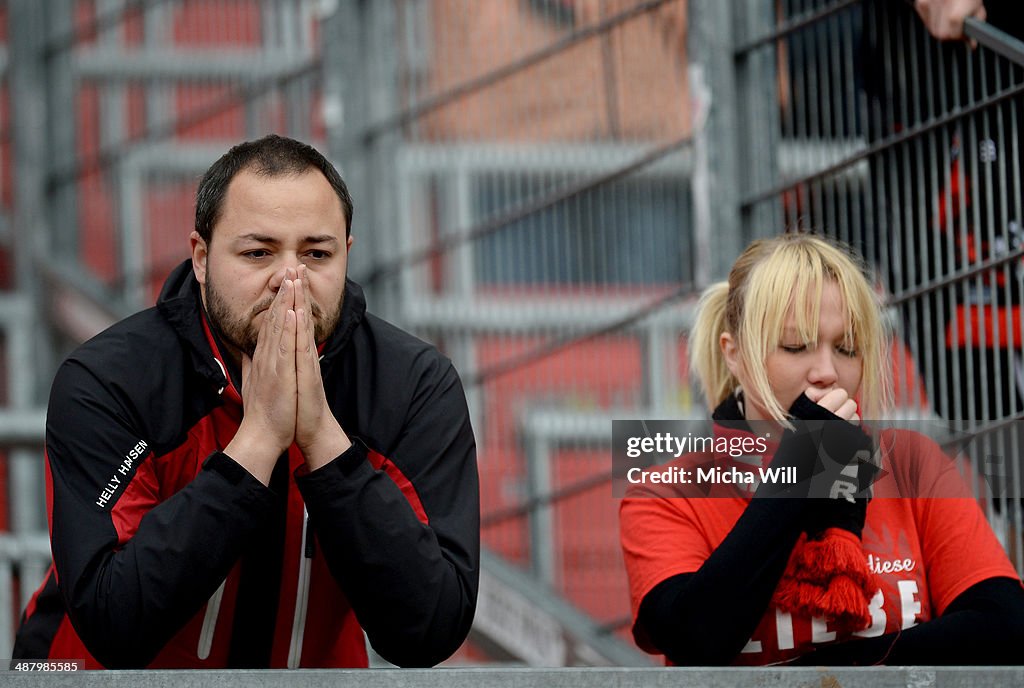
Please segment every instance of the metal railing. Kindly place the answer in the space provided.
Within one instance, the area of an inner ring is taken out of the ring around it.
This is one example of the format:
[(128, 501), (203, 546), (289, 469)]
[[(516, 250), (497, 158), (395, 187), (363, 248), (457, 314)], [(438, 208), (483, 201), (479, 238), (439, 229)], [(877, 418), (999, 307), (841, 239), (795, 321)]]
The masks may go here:
[[(227, 688), (243, 687), (298, 686), (313, 688), (356, 686), (367, 688), (435, 686), (439, 683), (456, 688), (474, 688), (479, 685), (525, 688), (556, 686), (563, 688), (600, 688), (625, 685), (640, 685), (652, 688), (754, 688), (766, 685), (795, 686), (841, 685), (847, 688), (999, 688), (1020, 685), (1024, 678), (1024, 670), (1018, 667), (994, 668), (976, 667), (872, 667), (868, 668), (693, 668), (583, 668), (549, 669), (495, 668), (443, 668), (423, 670), (304, 670), (300, 672), (243, 670), (178, 672), (146, 671), (79, 672), (70, 680), (83, 688), (143, 686), (150, 688), (174, 688), (188, 681)], [(66, 674), (8, 672), (4, 674), (5, 684), (19, 688), (64, 685), (70, 677)]]

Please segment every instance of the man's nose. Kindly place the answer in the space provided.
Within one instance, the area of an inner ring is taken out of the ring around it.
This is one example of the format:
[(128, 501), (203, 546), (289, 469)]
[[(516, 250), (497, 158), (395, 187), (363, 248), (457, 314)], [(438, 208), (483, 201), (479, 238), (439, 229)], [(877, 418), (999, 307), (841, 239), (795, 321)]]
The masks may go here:
[(269, 288), (275, 293), (279, 290), (285, 279), (293, 280), (297, 279), (298, 265), (298, 258), (294, 258), (293, 265), (286, 256), (283, 259), (284, 265), (281, 265), (272, 275), (269, 282)]

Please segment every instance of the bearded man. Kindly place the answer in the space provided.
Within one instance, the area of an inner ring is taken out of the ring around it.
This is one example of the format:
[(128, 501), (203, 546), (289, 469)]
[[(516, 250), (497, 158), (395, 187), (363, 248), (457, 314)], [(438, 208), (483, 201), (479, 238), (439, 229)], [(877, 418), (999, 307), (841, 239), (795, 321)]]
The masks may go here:
[(190, 258), (171, 273), (155, 306), (130, 317), (81, 346), (60, 367), (52, 388), (46, 427), (47, 479), (53, 565), (25, 611), (14, 650), (16, 659), (79, 660), (79, 668), (254, 668), (367, 666), (365, 635), (379, 655), (400, 666), (428, 666), (450, 657), (468, 634), (476, 603), (479, 561), (479, 494), (474, 441), (464, 393), (453, 364), (432, 347), (367, 312), (361, 288), (346, 277), (353, 207), (346, 185), (332, 164), (310, 146), (284, 137), (270, 136), (234, 147), (211, 166), (199, 184)]

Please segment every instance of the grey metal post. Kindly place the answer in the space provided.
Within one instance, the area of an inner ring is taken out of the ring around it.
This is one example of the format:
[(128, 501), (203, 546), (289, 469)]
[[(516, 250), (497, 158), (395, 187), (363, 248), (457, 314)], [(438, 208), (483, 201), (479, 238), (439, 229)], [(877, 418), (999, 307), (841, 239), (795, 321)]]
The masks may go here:
[(119, 217), (120, 266), (123, 279), (123, 286), (121, 296), (123, 303), (130, 306), (133, 311), (145, 307), (144, 272), (147, 237), (144, 206), (145, 192), (145, 170), (129, 157), (118, 162), (114, 168), (104, 172), (112, 180), (117, 180), (110, 186), (114, 189)]
[[(444, 214), (441, 231), (449, 235), (471, 225), (473, 221), (472, 194), (470, 176), (462, 169), (450, 180), (447, 206), (449, 210)], [(465, 242), (450, 254), (445, 264), (447, 294), (455, 293), (468, 301), (472, 299), (475, 289), (474, 255), (475, 242)], [(467, 371), (478, 369), (476, 337), (470, 330), (449, 331), (446, 343), (446, 352), (452, 359), (458, 370)], [(479, 435), (484, 425), (482, 421), (483, 393), (480, 384), (465, 389), (471, 419), (478, 434), (478, 442), (483, 440)], [(398, 236), (406, 236), (410, 232), (398, 232)]]
[[(125, 138), (128, 130), (125, 116), (126, 112), (126, 91), (123, 80), (112, 79), (100, 85), (100, 101), (101, 113), (99, 125), (101, 149), (116, 146)], [(114, 28), (99, 31), (98, 43), (112, 54), (121, 54), (127, 59), (124, 35), (119, 22)], [(125, 0), (97, 0), (96, 9), (97, 16), (107, 16), (120, 12), (119, 20), (124, 21)], [(123, 266), (128, 270), (132, 266)]]
[[(397, 112), (398, 67), (396, 45), (398, 39), (394, 4), (390, 2), (368, 2), (364, 0), (340, 0), (335, 12), (323, 20), (323, 87), (330, 156), (339, 167), (351, 190), (356, 210), (353, 232), (356, 242), (350, 261), (350, 275), (359, 280), (397, 248), (398, 209), (395, 200), (395, 156), (401, 133), (394, 130), (371, 133), (370, 126)], [(378, 284), (368, 296), (373, 310), (397, 321), (400, 301), (394, 291)]]
[[(37, 62), (38, 86), (44, 89), (45, 111), (39, 113), (40, 118), (34, 121), (29, 120), (25, 125), (39, 128), (45, 123), (46, 140), (38, 150), (40, 154), (46, 150), (41, 190), (46, 188), (48, 173), (71, 170), (76, 162), (76, 118), (70, 105), (75, 103), (75, 71), (72, 61), (72, 47), (55, 47), (47, 55), (45, 42), (41, 42), (36, 49), (34, 58)], [(79, 234), (77, 203), (77, 180), (66, 179), (54, 187), (47, 198), (48, 218), (51, 222), (48, 249), (56, 251), (64, 260), (78, 260)], [(41, 41), (62, 39), (71, 35), (73, 28), (73, 9), (71, 0), (55, 0), (47, 3), (25, 3), (40, 5), (39, 11), (44, 14), (46, 25), (41, 31)], [(12, 21), (10, 26), (17, 27), (14, 33), (20, 33), (23, 29)], [(18, 161), (19, 176), (24, 174), (22, 163)], [(20, 101), (22, 92), (14, 88)]]
[[(365, 3), (360, 0), (343, 0), (337, 3), (334, 12), (324, 17), (321, 24), (323, 59), (323, 115), (327, 131), (328, 155), (336, 165), (344, 178), (352, 195), (356, 213), (353, 225), (357, 227), (370, 227), (372, 211), (369, 204), (370, 192), (364, 143), (361, 137), (369, 122), (369, 108), (365, 82), (367, 56), (363, 50), (364, 18)], [(349, 273), (356, 278), (365, 273), (373, 263), (372, 236), (363, 237), (357, 232), (359, 244), (356, 251), (350, 256)]]
[[(47, 10), (53, 8), (47, 3), (39, 3), (32, 0), (12, 0), (9, 5), (10, 47), (10, 90), (18, 96), (11, 98), (14, 159), (14, 166), (18, 171), (14, 181), (14, 227), (19, 228), (12, 242), (14, 252), (17, 289), (30, 304), (25, 321), (17, 323), (21, 330), (32, 334), (35, 344), (31, 352), (35, 357), (21, 363), (26, 370), (43, 370), (48, 375), (50, 368), (49, 335), (42, 331), (40, 315), (43, 300), (34, 262), (41, 249), (53, 246), (45, 213), (46, 203), (45, 192), (48, 144), (47, 119), (47, 70), (42, 55), (46, 34)], [(27, 404), (44, 396), (36, 380), (22, 380), (23, 389), (14, 390), (12, 395)]]
[[(172, 8), (165, 4), (146, 6), (143, 17), (144, 27), (144, 44), (147, 51), (161, 52), (166, 49), (172, 25)], [(162, 79), (145, 79), (145, 109), (147, 126), (153, 128), (168, 119), (174, 111), (173, 92)]]
[(695, 248), (698, 252), (695, 280), (699, 288), (714, 280), (723, 279), (745, 242), (742, 236), (739, 209), (740, 191), (737, 183), (740, 177), (739, 119), (736, 78), (734, 63), (734, 3), (717, 0), (691, 0), (689, 4), (689, 21), (688, 50), (690, 69), (690, 86), (698, 103), (694, 134), (695, 166), (693, 180), (696, 223), (695, 230)]
[[(300, 4), (287, 4), (282, 6), (274, 4), (264, 8), (264, 16), (276, 15), (277, 31), (270, 36), (264, 38), (264, 45), (270, 47), (293, 60), (308, 56), (312, 53), (313, 37), (309, 28), (310, 24), (305, 15), (309, 10), (309, 6)], [(301, 140), (309, 140), (312, 135), (311, 128), (311, 104), (315, 101), (313, 94), (317, 84), (315, 78), (304, 76), (289, 81), (282, 85), (281, 93), (276, 97), (283, 98), (285, 111), (285, 126), (290, 135)]]
[[(138, 309), (144, 305), (143, 284), (143, 271), (146, 239), (144, 223), (140, 222), (143, 187), (141, 180), (134, 179), (131, 188), (117, 181), (125, 177), (120, 160), (111, 168), (101, 171), (109, 181), (114, 203), (119, 210), (115, 220), (117, 245), (119, 250), (118, 269), (122, 280), (121, 297)], [(100, 149), (112, 148), (122, 143), (126, 137), (128, 129), (126, 119), (127, 92), (123, 80), (112, 79), (101, 83), (100, 90), (101, 119), (100, 124)], [(114, 28), (100, 31), (99, 42), (113, 54), (122, 54), (128, 60), (121, 24), (117, 23)], [(120, 11), (119, 19), (124, 22), (125, 0), (101, 0), (97, 5), (97, 15), (106, 16)], [(64, 119), (74, 120), (73, 116)]]
[[(18, 296), (14, 312), (7, 314), (8, 356), (17, 356), (17, 366), (12, 366), (9, 395), (12, 408), (26, 409), (43, 395), (38, 381), (44, 377), (48, 380), (50, 371), (49, 334), (42, 326), (43, 298), (35, 264), (35, 257), (43, 254), (40, 248), (52, 248), (45, 212), (47, 205), (45, 194), (49, 135), (46, 127), (48, 94), (47, 67), (43, 54), (47, 31), (47, 10), (61, 8), (32, 0), (13, 0), (9, 3), (10, 49), (10, 81), (12, 112), (14, 166), (18, 171), (14, 181), (14, 227), (19, 229), (12, 238)], [(42, 505), (44, 497), (42, 487), (41, 454), (18, 449), (11, 454), (12, 529), (20, 536), (34, 529), (42, 529)], [(11, 626), (5, 623), (0, 630), (0, 655), (10, 656), (12, 645)], [(12, 607), (8, 594), (11, 589), (10, 568), (5, 563), (0, 580), (8, 610)], [(38, 582), (32, 578), (38, 571), (26, 571), (22, 585), (30, 589)]]
[[(367, 2), (367, 36), (370, 40), (363, 45), (368, 69), (365, 87), (368, 91), (369, 125), (376, 124), (395, 114), (398, 109), (399, 67), (397, 47), (399, 40), (395, 2)], [(361, 235), (365, 238), (372, 234), (375, 260), (387, 259), (404, 248), (397, 243), (397, 208), (394, 198), (397, 150), (402, 140), (402, 129), (389, 128), (377, 132), (367, 143), (367, 149), (370, 190), (373, 195), (367, 199), (372, 205), (372, 225), (364, 225)], [(373, 295), (377, 310), (401, 322), (404, 318), (403, 306), (408, 301), (407, 294), (398, 293), (396, 284), (392, 283)]]
[[(777, 155), (781, 137), (776, 59), (776, 42), (735, 55), (736, 75), (737, 138), (739, 143), (739, 158), (744, 164), (737, 166), (738, 186), (744, 196), (769, 187), (778, 179)], [(777, 234), (784, 229), (780, 202), (778, 196), (770, 200), (758, 203), (748, 208), (740, 207), (740, 219), (744, 245), (753, 238)], [(772, 3), (766, 3), (761, 0), (743, 0), (735, 4), (734, 28), (732, 35), (739, 41), (747, 41), (769, 32), (774, 27)]]
[(656, 409), (660, 411), (668, 411), (678, 406), (678, 388), (679, 372), (675, 348), (678, 330), (667, 327), (656, 318), (652, 318), (640, 331), (640, 335), (644, 374), (643, 379), (644, 401), (650, 409)]
[[(536, 579), (549, 586), (554, 586), (556, 581), (556, 567), (554, 537), (555, 530), (553, 509), (550, 503), (546, 501), (541, 503), (533, 503), (528, 518), (530, 542), (529, 546), (531, 571)], [(550, 444), (547, 437), (525, 432), (522, 439), (527, 465), (527, 496), (530, 501), (547, 498), (552, 489)]]

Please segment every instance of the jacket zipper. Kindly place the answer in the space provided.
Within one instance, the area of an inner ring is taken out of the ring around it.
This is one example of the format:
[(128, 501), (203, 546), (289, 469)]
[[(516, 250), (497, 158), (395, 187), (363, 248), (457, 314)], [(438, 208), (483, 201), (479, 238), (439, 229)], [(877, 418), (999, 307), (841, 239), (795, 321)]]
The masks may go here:
[(298, 668), (300, 663), (304, 631), (308, 607), (309, 585), (312, 559), (315, 549), (313, 533), (309, 528), (308, 512), (304, 509), (302, 539), (303, 545), (300, 549), (299, 558), (298, 580), (291, 641), (287, 665), (291, 669)]
[(226, 578), (211, 597), (207, 604), (207, 607), (199, 639), (197, 651), (197, 655), (199, 659), (204, 660), (208, 658), (212, 647), (213, 637), (221, 603), (226, 583)]

